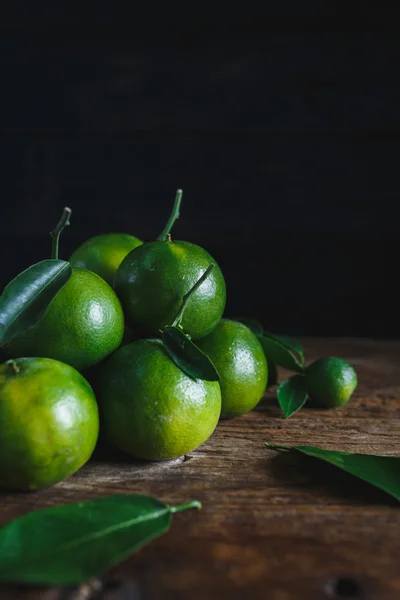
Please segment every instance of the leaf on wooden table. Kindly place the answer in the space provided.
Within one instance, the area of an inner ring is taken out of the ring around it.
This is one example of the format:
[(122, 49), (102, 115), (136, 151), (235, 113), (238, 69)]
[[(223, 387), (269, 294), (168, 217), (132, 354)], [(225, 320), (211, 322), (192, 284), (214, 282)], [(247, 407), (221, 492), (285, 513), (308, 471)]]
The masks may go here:
[(99, 576), (112, 566), (126, 558), (133, 552), (169, 529), (173, 513), (192, 508), (201, 508), (200, 502), (195, 501), (175, 507), (169, 506), (152, 497), (131, 494), (127, 495), (115, 495), (75, 504), (66, 504), (32, 512), (12, 521), (0, 529), (0, 582), (52, 585), (72, 585)]
[(8, 284), (0, 297), (0, 345), (4, 345), (21, 332), (34, 325), (41, 318), (50, 302), (70, 278), (72, 270), (68, 262), (56, 259), (50, 259), (36, 263), (21, 273)]
[(279, 404), (286, 418), (288, 418), (298, 411), (299, 409), (303, 407), (307, 400), (306, 379), (303, 375), (295, 375), (283, 381), (279, 386), (277, 390), (277, 395)]
[(219, 381), (220, 378), (216, 368), (209, 357), (199, 348), (190, 339), (182, 330), (174, 326), (166, 326), (162, 333), (162, 340), (165, 350), (176, 365), (184, 372), (188, 375), (195, 378), (212, 381)]
[(296, 451), (308, 456), (320, 459), (329, 463), (369, 483), (393, 496), (400, 501), (400, 457), (393, 457), (363, 454), (355, 454), (338, 451), (331, 451), (311, 446), (305, 446), (287, 447), (266, 443), (265, 445), (270, 448), (287, 451)]

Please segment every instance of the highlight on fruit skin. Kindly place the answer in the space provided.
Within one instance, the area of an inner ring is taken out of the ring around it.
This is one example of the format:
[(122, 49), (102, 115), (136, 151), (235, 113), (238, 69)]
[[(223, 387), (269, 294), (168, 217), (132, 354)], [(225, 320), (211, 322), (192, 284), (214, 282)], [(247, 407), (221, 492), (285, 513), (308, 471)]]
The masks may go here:
[(356, 371), (351, 365), (341, 358), (333, 357), (324, 357), (317, 360), (308, 366), (306, 370), (306, 382), (307, 392), (313, 404), (317, 406), (328, 408), (334, 408), (339, 407), (349, 401), (357, 386), (358, 382)]
[(149, 460), (163, 460), (176, 458), (192, 451), (207, 441), (216, 428), (221, 413), (221, 391), (217, 381), (206, 381), (188, 376), (171, 360), (159, 340), (142, 339), (118, 349), (106, 362), (97, 384), (102, 433), (109, 444), (137, 458)]
[(253, 409), (263, 397), (267, 385), (268, 375), (268, 366), (262, 346), (256, 336), (247, 326), (240, 322), (222, 318), (216, 328), (202, 339), (197, 341), (197, 345), (211, 359), (219, 374), (222, 400), (221, 418), (230, 418), (242, 415)]
[(92, 388), (83, 376), (71, 366), (49, 358), (21, 358), (10, 360), (0, 365), (0, 487), (9, 490), (30, 491), (44, 488), (64, 480), (72, 475), (88, 461), (97, 443), (99, 431), (99, 419), (97, 403)]
[(88, 239), (77, 248), (70, 257), (70, 262), (73, 267), (84, 268), (94, 272), (104, 279), (109, 285), (113, 286), (116, 272), (122, 261), (128, 253), (143, 243), (139, 238), (128, 234), (114, 233), (98, 235)]

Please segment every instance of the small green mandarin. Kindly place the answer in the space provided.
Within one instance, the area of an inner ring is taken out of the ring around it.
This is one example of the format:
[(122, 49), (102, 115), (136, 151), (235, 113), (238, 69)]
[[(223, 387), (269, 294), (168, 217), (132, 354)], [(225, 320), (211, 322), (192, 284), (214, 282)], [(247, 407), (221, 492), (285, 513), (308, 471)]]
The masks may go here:
[(34, 326), (11, 340), (5, 347), (12, 357), (37, 356), (48, 357), (67, 363), (79, 370), (85, 369), (99, 362), (119, 347), (124, 333), (124, 317), (121, 305), (114, 291), (101, 277), (89, 270), (76, 268), (72, 270), (72, 275), (66, 284), (52, 300), (43, 316)]
[(201, 380), (190, 377), (177, 367), (168, 355), (159, 340), (144, 339), (136, 341), (121, 348), (106, 361), (98, 382), (98, 397), (100, 409), (102, 431), (108, 443), (135, 457), (150, 460), (162, 460), (175, 458), (190, 452), (205, 442), (212, 434), (219, 420), (221, 409), (221, 392), (218, 382)]
[(8, 361), (0, 366), (0, 487), (7, 489), (26, 491), (35, 490), (52, 485), (69, 477), (84, 465), (90, 457), (97, 442), (99, 430), (99, 420), (97, 403), (91, 387), (82, 375), (72, 367), (56, 360), (45, 358), (21, 358)]
[(109, 285), (113, 286), (116, 272), (124, 257), (135, 248), (142, 244), (142, 241), (134, 236), (127, 234), (111, 233), (96, 236), (89, 239), (76, 249), (71, 256), (70, 261), (72, 266), (74, 267), (87, 269), (96, 273), (106, 281)]
[(329, 408), (333, 408), (341, 406), (349, 400), (357, 386), (357, 375), (353, 367), (343, 359), (334, 357), (324, 357), (311, 364), (306, 370), (306, 376), (307, 392), (314, 404)]
[(208, 277), (190, 297), (181, 324), (184, 331), (194, 339), (198, 339), (208, 334), (218, 323), (224, 311), (226, 300), (226, 290), (224, 278), (220, 269), (208, 252), (196, 245), (185, 241), (156, 241), (142, 244), (131, 252), (122, 262), (117, 272), (114, 285), (117, 294), (121, 301), (128, 324), (135, 330), (137, 326), (157, 336), (164, 327), (172, 324), (184, 296), (193, 286), (211, 264), (215, 265)]
[(220, 382), (222, 401), (221, 418), (227, 418), (241, 415), (253, 409), (263, 397), (267, 385), (268, 373), (268, 366), (262, 346), (253, 332), (245, 325), (237, 321), (222, 319), (214, 330), (205, 337), (197, 342), (198, 346), (207, 354), (215, 366), (220, 376)]

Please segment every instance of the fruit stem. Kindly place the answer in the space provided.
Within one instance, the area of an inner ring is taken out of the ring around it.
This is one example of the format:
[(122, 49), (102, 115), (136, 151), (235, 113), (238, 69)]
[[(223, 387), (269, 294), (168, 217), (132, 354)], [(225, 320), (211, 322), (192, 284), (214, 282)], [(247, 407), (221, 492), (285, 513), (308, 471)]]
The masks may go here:
[(67, 207), (64, 207), (64, 210), (60, 220), (55, 228), (50, 234), (53, 239), (52, 244), (52, 259), (58, 259), (59, 247), (59, 241), (60, 235), (66, 226), (70, 225), (71, 208)]
[(200, 502), (196, 500), (180, 505), (170, 507), (170, 511), (171, 513), (175, 513), (183, 511), (194, 508), (201, 510), (202, 506)]
[(176, 316), (171, 326), (177, 326), (181, 323), (183, 316), (185, 310), (190, 297), (200, 286), (208, 276), (211, 271), (214, 268), (215, 264), (210, 264), (209, 266), (199, 279), (187, 293), (183, 296), (182, 303)]
[(158, 236), (157, 240), (162, 241), (171, 241), (170, 232), (175, 222), (180, 216), (180, 206), (182, 198), (183, 193), (181, 189), (177, 189), (176, 195), (174, 203), (173, 208), (168, 221), (162, 233)]

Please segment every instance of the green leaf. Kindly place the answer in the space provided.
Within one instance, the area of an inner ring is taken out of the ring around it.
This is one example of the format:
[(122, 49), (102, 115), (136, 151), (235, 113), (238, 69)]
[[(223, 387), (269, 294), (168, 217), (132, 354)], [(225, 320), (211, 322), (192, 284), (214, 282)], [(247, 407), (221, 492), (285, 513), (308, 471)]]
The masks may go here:
[[(263, 344), (261, 337), (267, 338), (270, 342), (265, 344), (265, 352), (270, 361), (289, 369), (299, 372), (303, 372), (303, 367), (305, 363), (304, 350), (300, 342), (292, 337), (276, 335), (269, 332), (264, 332), (263, 326), (255, 319), (251, 317), (238, 317), (233, 320), (241, 322), (251, 329)], [(272, 358), (276, 355), (285, 364), (282, 364)], [(279, 349), (273, 347), (273, 342), (279, 345)], [(283, 351), (284, 348), (289, 351), (289, 355)], [(274, 383), (276, 383), (277, 379), (276, 374)], [(297, 368), (292, 368), (294, 364)], [(267, 348), (270, 355), (267, 354)], [(267, 385), (273, 385), (272, 382)]]
[(232, 320), (234, 320), (242, 323), (246, 325), (248, 328), (252, 330), (255, 335), (259, 336), (263, 335), (264, 331), (263, 326), (255, 319), (251, 317), (239, 317)]
[(36, 263), (21, 273), (7, 285), (0, 297), (0, 345), (7, 343), (15, 336), (35, 324), (45, 312), (48, 305), (55, 296), (70, 278), (72, 270), (68, 262), (56, 259), (50, 259)]
[(301, 365), (302, 364), (303, 366), (305, 361), (304, 356), (304, 349), (299, 341), (291, 337), (272, 334), (270, 332), (266, 332), (264, 335), (269, 338), (277, 341), (293, 352), (297, 353), (299, 356)]
[(286, 418), (288, 418), (298, 411), (299, 409), (303, 407), (307, 400), (306, 381), (305, 377), (302, 375), (295, 375), (283, 381), (279, 386), (277, 390), (277, 395), (280, 406)]
[(175, 364), (184, 372), (188, 375), (195, 378), (212, 381), (219, 381), (219, 375), (216, 368), (208, 356), (194, 344), (188, 336), (180, 329), (174, 326), (167, 326), (162, 333), (162, 340), (166, 351)]
[(171, 507), (151, 497), (131, 494), (127, 495), (115, 495), (75, 504), (66, 504), (32, 512), (11, 522), (0, 529), (0, 582), (51, 585), (72, 585), (96, 577), (169, 529), (173, 513), (192, 508), (201, 508), (200, 503), (196, 501), (176, 507)]
[(268, 361), (271, 361), (277, 365), (292, 371), (300, 373), (304, 373), (304, 368), (302, 364), (298, 359), (291, 349), (286, 346), (276, 338), (265, 335), (261, 336), (257, 336), (262, 345)]
[(311, 446), (298, 446), (290, 448), (266, 443), (267, 447), (280, 450), (287, 450), (297, 451), (308, 456), (323, 460), (383, 490), (400, 501), (400, 457), (392, 457), (362, 454), (355, 454), (338, 451), (331, 451)]

